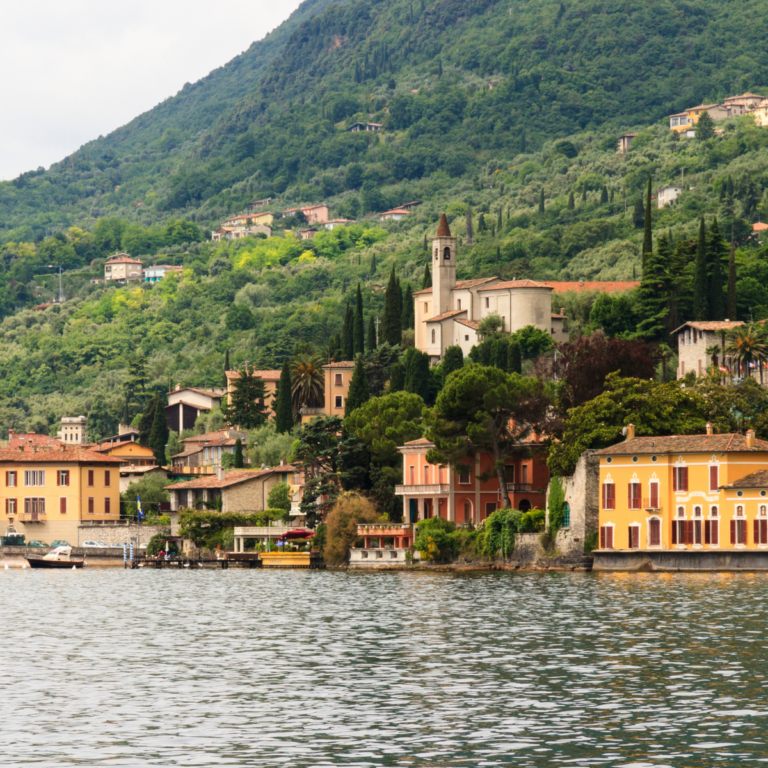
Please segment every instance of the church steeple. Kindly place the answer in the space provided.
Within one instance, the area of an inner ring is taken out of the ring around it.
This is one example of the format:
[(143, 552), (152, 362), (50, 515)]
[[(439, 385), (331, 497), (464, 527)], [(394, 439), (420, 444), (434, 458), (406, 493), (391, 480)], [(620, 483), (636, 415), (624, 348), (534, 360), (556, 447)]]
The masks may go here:
[(439, 222), (436, 237), (439, 238), (444, 237), (451, 238), (451, 234), (450, 230), (445, 213), (442, 213)]
[(435, 316), (451, 310), (451, 294), (456, 282), (456, 270), (457, 242), (456, 238), (452, 237), (445, 213), (440, 218), (435, 239), (433, 241), (432, 273), (433, 283), (433, 308)]

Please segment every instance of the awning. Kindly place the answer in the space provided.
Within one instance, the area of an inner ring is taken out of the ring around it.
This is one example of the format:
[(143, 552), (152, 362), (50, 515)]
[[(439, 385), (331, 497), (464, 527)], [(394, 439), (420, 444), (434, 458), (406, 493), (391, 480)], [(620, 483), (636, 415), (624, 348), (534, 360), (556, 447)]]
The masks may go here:
[(302, 529), (294, 529), (280, 536), (281, 539), (289, 540), (296, 539), (304, 539), (309, 538), (315, 535), (314, 531)]

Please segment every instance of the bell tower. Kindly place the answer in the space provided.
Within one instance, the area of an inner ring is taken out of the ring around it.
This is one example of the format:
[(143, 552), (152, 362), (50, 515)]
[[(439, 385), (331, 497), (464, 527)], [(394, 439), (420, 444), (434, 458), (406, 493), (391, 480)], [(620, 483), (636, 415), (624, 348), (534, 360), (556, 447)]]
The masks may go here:
[(440, 219), (436, 235), (432, 245), (432, 254), (433, 312), (435, 316), (445, 313), (451, 309), (451, 293), (456, 283), (456, 271), (457, 239), (452, 237), (445, 214), (443, 213)]

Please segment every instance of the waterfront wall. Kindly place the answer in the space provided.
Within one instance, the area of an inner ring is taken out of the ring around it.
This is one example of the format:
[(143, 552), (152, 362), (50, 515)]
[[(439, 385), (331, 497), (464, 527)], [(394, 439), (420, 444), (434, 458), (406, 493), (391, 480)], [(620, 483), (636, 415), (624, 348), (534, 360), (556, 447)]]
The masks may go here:
[(155, 534), (170, 535), (170, 526), (142, 525), (123, 523), (110, 525), (95, 525), (81, 524), (77, 530), (78, 537), (76, 542), (70, 541), (73, 546), (82, 546), (82, 542), (95, 540), (101, 541), (110, 546), (120, 546), (124, 543), (131, 543), (132, 538), (136, 538), (135, 546), (138, 541), (142, 549), (146, 547), (149, 541)]
[(768, 571), (768, 550), (653, 550), (611, 551), (606, 550), (593, 552), (594, 558), (593, 570), (605, 572), (664, 572), (687, 571), (716, 572), (739, 571)]

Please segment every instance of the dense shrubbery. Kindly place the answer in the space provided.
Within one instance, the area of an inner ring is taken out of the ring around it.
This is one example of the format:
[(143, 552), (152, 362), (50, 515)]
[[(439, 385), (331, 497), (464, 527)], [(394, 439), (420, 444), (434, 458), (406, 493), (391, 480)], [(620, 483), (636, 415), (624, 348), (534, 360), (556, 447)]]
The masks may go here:
[(283, 516), (283, 510), (267, 510), (251, 514), (214, 512), (189, 510), (182, 510), (179, 514), (180, 536), (191, 539), (196, 547), (213, 549), (218, 545), (223, 545), (226, 534), (236, 527), (246, 527), (267, 526), (271, 521), (281, 520)]

